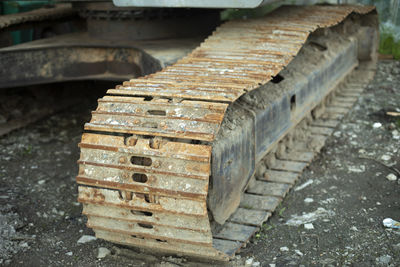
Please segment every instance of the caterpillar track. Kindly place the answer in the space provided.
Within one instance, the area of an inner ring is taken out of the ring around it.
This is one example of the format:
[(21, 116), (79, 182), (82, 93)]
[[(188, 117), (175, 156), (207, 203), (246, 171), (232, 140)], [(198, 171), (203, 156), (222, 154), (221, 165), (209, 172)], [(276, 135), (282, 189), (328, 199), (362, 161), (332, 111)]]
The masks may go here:
[(76, 180), (79, 185), (79, 200), (83, 205), (83, 212), (88, 218), (87, 226), (94, 230), (97, 237), (117, 243), (161, 252), (220, 260), (229, 260), (249, 239), (268, 218), (291, 188), (302, 171), (322, 147), (326, 139), (355, 102), (359, 93), (373, 76), (377, 38), (377, 20), (374, 6), (307, 6), (303, 7), (285, 6), (264, 18), (226, 22), (189, 55), (159, 72), (126, 82), (108, 91), (106, 96), (101, 98), (90, 122), (86, 124), (80, 145), (79, 173)]

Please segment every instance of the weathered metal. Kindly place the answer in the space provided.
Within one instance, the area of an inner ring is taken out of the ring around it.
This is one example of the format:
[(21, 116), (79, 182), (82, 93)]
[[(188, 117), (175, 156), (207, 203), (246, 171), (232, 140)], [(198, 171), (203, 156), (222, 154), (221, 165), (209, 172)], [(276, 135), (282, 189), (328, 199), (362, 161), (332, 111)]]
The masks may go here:
[(276, 2), (281, 0), (243, 0), (239, 1), (225, 0), (170, 0), (166, 1), (160, 0), (112, 0), (116, 6), (122, 6), (145, 7), (167, 7), (182, 8), (186, 7), (209, 8), (255, 8), (261, 6), (265, 4)]
[[(79, 174), (76, 180), (79, 184), (79, 201), (84, 203), (84, 213), (88, 215), (88, 226), (94, 229), (98, 237), (119, 243), (167, 252), (226, 260), (244, 244), (276, 207), (312, 157), (322, 146), (331, 127), (350, 107), (326, 106), (326, 124), (323, 115), (315, 113), (321, 128), (308, 127), (306, 118), (313, 108), (323, 101), (357, 64), (357, 41), (349, 37), (341, 49), (328, 55), (332, 60), (309, 77), (278, 97), (275, 109), (272, 104), (258, 111), (246, 106), (240, 97), (272, 80), (297, 54), (311, 32), (338, 24), (353, 12), (363, 14), (374, 11), (374, 7), (346, 6), (312, 6), (308, 7), (282, 7), (266, 18), (227, 22), (216, 30), (206, 41), (186, 57), (159, 72), (126, 82), (108, 91), (109, 95), (99, 100), (99, 105), (90, 122), (85, 125), (86, 133), (82, 136)], [(216, 141), (220, 127), (229, 112), (241, 113), (237, 124), (241, 131), (232, 131), (234, 142), (226, 143)], [(280, 158), (271, 157), (267, 159), (270, 170), (256, 182), (251, 182), (257, 164), (274, 146)], [(295, 154), (308, 158), (301, 161), (285, 158), (285, 144), (282, 139), (289, 133), (300, 136), (295, 146)], [(212, 233), (209, 218), (212, 214), (215, 221), (225, 223)], [(255, 219), (252, 223), (243, 222), (243, 216)], [(226, 210), (220, 218), (215, 217), (221, 208)], [(168, 220), (176, 215), (176, 225)], [(201, 223), (196, 227), (191, 227), (197, 219)], [(241, 196), (247, 185), (249, 190)], [(107, 209), (117, 209), (106, 214)]]
[(4, 15), (0, 16), (0, 31), (7, 29), (5, 28), (15, 27), (22, 24), (27, 23), (35, 22), (36, 23), (40, 21), (52, 21), (50, 20), (56, 21), (65, 18), (69, 17), (76, 16), (78, 13), (76, 9), (72, 8), (71, 4), (60, 4), (50, 7), (45, 7), (28, 12), (24, 12), (16, 14), (12, 14)]
[[(198, 38), (190, 38), (149, 41), (121, 41), (117, 43), (91, 37), (86, 33), (72, 33), (34, 41), (14, 46), (0, 48), (0, 88), (8, 88), (18, 86), (80, 80), (98, 80), (123, 81), (131, 78), (145, 75), (160, 70), (164, 67), (173, 63), (188, 53), (201, 42)], [(13, 64), (16, 62), (24, 62), (24, 64)]]

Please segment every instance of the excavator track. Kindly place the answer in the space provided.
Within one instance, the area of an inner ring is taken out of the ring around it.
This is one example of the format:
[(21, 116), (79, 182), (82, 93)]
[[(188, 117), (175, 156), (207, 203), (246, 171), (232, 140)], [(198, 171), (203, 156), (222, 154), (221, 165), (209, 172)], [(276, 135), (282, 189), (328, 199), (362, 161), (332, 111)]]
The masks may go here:
[[(249, 158), (244, 151), (243, 161), (250, 159), (252, 166), (248, 176), (243, 176), (238, 191), (218, 192), (218, 168), (223, 165), (229, 169), (230, 159), (227, 166), (219, 162), (217, 142), (222, 132), (230, 130), (219, 130), (232, 113), (240, 109), (253, 116), (255, 112), (247, 109), (243, 97), (258, 93), (256, 89), (275, 81), (282, 71), (300, 51), (311, 33), (324, 35), (324, 29), (331, 28), (346, 34), (345, 19), (356, 14), (374, 14), (375, 8), (368, 6), (310, 6), (300, 7), (289, 6), (280, 8), (264, 18), (226, 22), (189, 55), (159, 72), (140, 78), (130, 80), (115, 88), (108, 90), (107, 95), (99, 100), (98, 108), (93, 112), (91, 121), (85, 125), (85, 132), (79, 145), (81, 152), (77, 179), (79, 194), (78, 200), (83, 204), (83, 213), (88, 219), (87, 226), (94, 230), (97, 237), (113, 242), (162, 252), (221, 260), (228, 260), (240, 249), (268, 218), (296, 181), (299, 175), (320, 149), (343, 115), (347, 113), (364, 87), (373, 76), (373, 67), (361, 64), (357, 70), (357, 58), (347, 64), (344, 70), (339, 69), (348, 56), (356, 54), (360, 42), (350, 37), (343, 41), (344, 47), (327, 70), (335, 69), (340, 75), (334, 76), (331, 80), (322, 75), (330, 83), (320, 92), (312, 92), (313, 99), (302, 107), (299, 102), (295, 112), (289, 107), (290, 123), (278, 133), (264, 132), (275, 136), (265, 146), (257, 140), (259, 132), (249, 133), (258, 141), (252, 141), (253, 150), (247, 145), (242, 146), (244, 150), (251, 149)], [(283, 102), (294, 106), (296, 98), (286, 92)], [(238, 132), (247, 135), (246, 125), (254, 122), (242, 118), (244, 128)], [(221, 201), (220, 194), (233, 194), (232, 201)], [(271, 125), (279, 110), (273, 110)], [(233, 150), (225, 154), (237, 155)]]

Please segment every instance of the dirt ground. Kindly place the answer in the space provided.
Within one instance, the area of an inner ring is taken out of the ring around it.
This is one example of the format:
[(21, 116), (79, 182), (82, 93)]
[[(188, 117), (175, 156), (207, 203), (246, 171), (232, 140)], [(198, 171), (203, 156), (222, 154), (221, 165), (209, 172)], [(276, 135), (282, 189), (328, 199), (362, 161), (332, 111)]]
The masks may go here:
[[(189, 259), (147, 254), (100, 240), (78, 243), (79, 239), (85, 235), (94, 236), (93, 232), (85, 226), (86, 219), (81, 214), (81, 205), (76, 202), (77, 188), (75, 181), (79, 152), (78, 145), (84, 123), (90, 119), (90, 111), (96, 107), (96, 100), (107, 88), (97, 84), (99, 89), (70, 108), (0, 138), (0, 265), (15, 266), (209, 266), (213, 265), (238, 266), (400, 266), (400, 230), (384, 228), (381, 221), (387, 217), (400, 221), (400, 121), (400, 117), (387, 116), (386, 111), (400, 112), (400, 61), (380, 61), (375, 79), (364, 92), (354, 107), (329, 139), (323, 151), (306, 170), (297, 184), (272, 217), (232, 261), (227, 263), (199, 262)], [(98, 258), (100, 252), (111, 252), (103, 258)]]

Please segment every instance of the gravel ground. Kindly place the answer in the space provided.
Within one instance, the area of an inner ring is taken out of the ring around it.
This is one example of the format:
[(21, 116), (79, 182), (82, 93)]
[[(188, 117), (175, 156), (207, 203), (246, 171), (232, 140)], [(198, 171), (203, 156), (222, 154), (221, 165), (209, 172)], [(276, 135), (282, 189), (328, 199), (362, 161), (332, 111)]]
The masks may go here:
[[(376, 78), (365, 91), (353, 109), (329, 139), (323, 151), (303, 174), (295, 188), (283, 202), (269, 221), (233, 261), (222, 265), (230, 266), (268, 266), (378, 266), (400, 266), (400, 230), (383, 228), (382, 221), (386, 216), (400, 221), (400, 190), (399, 175), (396, 171), (400, 170), (400, 119), (386, 115), (387, 110), (400, 112), (400, 61), (380, 61)], [(198, 266), (218, 265), (214, 262), (196, 262), (186, 259), (144, 254), (139, 251), (86, 237), (78, 243), (82, 236), (94, 236), (93, 232), (85, 226), (86, 219), (81, 214), (81, 205), (76, 202), (77, 188), (74, 181), (77, 171), (78, 147), (83, 123), (90, 119), (90, 110), (95, 109), (97, 97), (103, 94), (104, 88), (83, 99), (81, 104), (71, 107), (69, 112), (64, 111), (0, 138), (0, 265), (17, 266)]]

